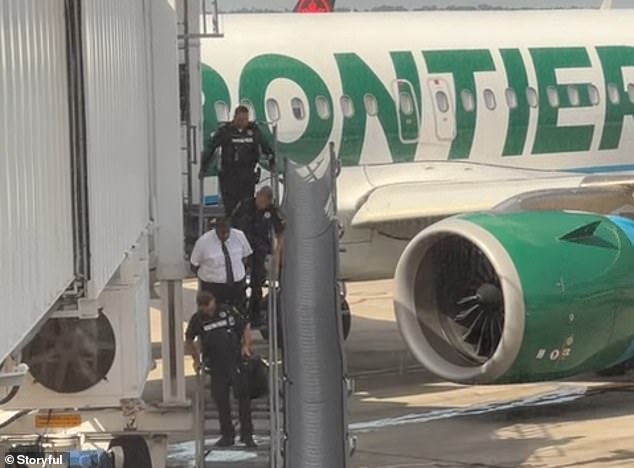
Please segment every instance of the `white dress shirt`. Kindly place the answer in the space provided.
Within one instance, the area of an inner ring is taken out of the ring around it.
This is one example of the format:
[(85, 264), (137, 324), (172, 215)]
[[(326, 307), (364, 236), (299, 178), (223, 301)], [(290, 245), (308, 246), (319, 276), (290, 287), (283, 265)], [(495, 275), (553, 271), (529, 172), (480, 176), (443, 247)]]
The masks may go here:
[[(191, 263), (198, 268), (198, 277), (203, 281), (211, 283), (227, 283), (225, 260), (221, 242), (217, 235), (215, 229), (206, 233), (197, 240), (191, 255)], [(243, 280), (246, 275), (243, 258), (247, 257), (253, 253), (252, 249), (246, 237), (242, 231), (231, 227), (229, 237), (225, 242), (230, 258), (235, 282)]]

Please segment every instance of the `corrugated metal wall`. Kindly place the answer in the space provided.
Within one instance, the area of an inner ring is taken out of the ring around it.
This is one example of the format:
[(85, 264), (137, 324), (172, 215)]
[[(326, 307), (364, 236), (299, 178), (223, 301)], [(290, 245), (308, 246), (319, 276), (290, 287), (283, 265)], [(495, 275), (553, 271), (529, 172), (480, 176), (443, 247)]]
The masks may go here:
[(0, 302), (2, 322), (0, 329), (0, 362), (31, 329), (73, 280), (73, 249), (70, 183), (69, 128), (67, 94), (64, 12), (64, 0), (3, 0), (0, 4), (0, 272)]
[(123, 259), (124, 252), (135, 242), (149, 221), (148, 194), (148, 89), (146, 75), (145, 13), (142, 0), (87, 0), (82, 3), (84, 23), (84, 55), (86, 94), (87, 145), (89, 170), (90, 237), (92, 280), (90, 289), (93, 297), (101, 291)]

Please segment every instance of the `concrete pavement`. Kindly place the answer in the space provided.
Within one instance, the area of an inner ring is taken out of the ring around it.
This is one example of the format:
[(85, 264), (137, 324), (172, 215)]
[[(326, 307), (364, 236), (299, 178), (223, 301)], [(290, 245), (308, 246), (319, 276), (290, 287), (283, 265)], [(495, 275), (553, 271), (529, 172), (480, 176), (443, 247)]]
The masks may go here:
[[(559, 382), (510, 386), (463, 386), (440, 381), (417, 365), (402, 342), (392, 314), (391, 281), (348, 284), (348, 300), (353, 312), (352, 331), (346, 345), (349, 372), (355, 377), (356, 392), (349, 403), (350, 429), (358, 438), (358, 448), (350, 467), (359, 468), (478, 467), (634, 467), (634, 386), (625, 377), (609, 383), (592, 377)], [(207, 466), (217, 468), (247, 467), (258, 468), (268, 466), (266, 433), (258, 437), (262, 448), (254, 453), (240, 448), (212, 452)], [(192, 454), (193, 445), (185, 443), (171, 445), (171, 467), (188, 466), (187, 458)], [(196, 286), (192, 283), (185, 299), (192, 304)]]

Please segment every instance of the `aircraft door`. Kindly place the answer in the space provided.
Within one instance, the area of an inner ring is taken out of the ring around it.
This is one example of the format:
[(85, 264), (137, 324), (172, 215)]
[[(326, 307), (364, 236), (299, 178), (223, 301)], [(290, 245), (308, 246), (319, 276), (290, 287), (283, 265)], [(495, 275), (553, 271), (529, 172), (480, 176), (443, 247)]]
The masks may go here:
[(420, 111), (418, 103), (418, 98), (411, 83), (407, 80), (403, 79), (398, 79), (393, 81), (393, 88), (397, 111), (397, 118), (399, 139), (403, 143), (417, 143), (419, 139), (420, 123)]
[(428, 85), (431, 93), (433, 105), (435, 120), (436, 135), (441, 140), (454, 140), (456, 132), (455, 105), (449, 85), (444, 79), (434, 79), (428, 80)]

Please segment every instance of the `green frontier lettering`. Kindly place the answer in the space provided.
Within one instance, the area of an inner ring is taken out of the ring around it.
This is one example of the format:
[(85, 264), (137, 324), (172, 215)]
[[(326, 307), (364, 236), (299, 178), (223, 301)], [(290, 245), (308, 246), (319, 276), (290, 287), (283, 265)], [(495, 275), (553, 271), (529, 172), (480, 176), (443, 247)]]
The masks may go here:
[[(295, 142), (278, 144), (279, 152), (299, 163), (307, 164), (311, 162), (322, 152), (328, 141), (333, 125), (332, 111), (326, 119), (319, 118), (316, 107), (316, 98), (320, 96), (326, 98), (329, 108), (333, 108), (332, 99), (327, 87), (323, 80), (311, 67), (300, 61), (288, 56), (276, 54), (265, 54), (253, 58), (245, 65), (240, 78), (240, 99), (248, 99), (253, 103), (256, 115), (265, 116), (265, 109), (266, 91), (272, 81), (276, 79), (283, 78), (293, 81), (303, 90), (306, 95), (310, 111), (308, 112), (309, 120), (304, 132)], [(270, 138), (270, 131), (267, 126), (262, 126), (262, 130)]]
[[(344, 165), (359, 165), (368, 117), (364, 109), (364, 97), (369, 94), (375, 97), (377, 104), (378, 119), (383, 129), (394, 162), (410, 161), (414, 159), (419, 129), (419, 115), (405, 115), (399, 108), (397, 112), (395, 101), (380, 79), (356, 53), (341, 53), (335, 55), (342, 83), (343, 93), (351, 98), (355, 111), (352, 116), (344, 120), (342, 141), (340, 156)], [(397, 78), (409, 81), (416, 96), (412, 96), (410, 91), (401, 88), (400, 92), (409, 95), (412, 101), (420, 102), (420, 84), (412, 52), (392, 52), (391, 56)], [(399, 136), (399, 123), (398, 118), (401, 124), (401, 133)]]
[[(469, 91), (472, 95), (476, 95), (474, 74), (478, 72), (495, 71), (495, 66), (489, 50), (481, 49), (474, 50), (458, 50), (424, 51), (423, 53), (429, 73), (452, 73), (454, 82), (455, 93), (458, 97), (463, 90)], [(476, 103), (476, 110), (468, 112), (461, 106), (456, 106), (456, 115), (457, 133), (449, 153), (449, 159), (461, 159), (468, 158), (472, 148), (478, 111)]]
[[(558, 126), (558, 108), (551, 105), (548, 95), (548, 90), (554, 88), (559, 99), (559, 108), (569, 108), (573, 106), (568, 97), (565, 86), (557, 85), (556, 70), (563, 68), (590, 68), (591, 64), (586, 49), (582, 47), (571, 47), (569, 48), (535, 48), (530, 50), (536, 72), (538, 84), (539, 103), (538, 126), (533, 146), (533, 154), (562, 153), (580, 151), (588, 151), (591, 145), (594, 129), (593, 125), (570, 126), (562, 127)], [(588, 83), (579, 83), (576, 88), (584, 91), (584, 99), (579, 103), (580, 107), (589, 105), (589, 99), (585, 99), (589, 85)]]
[(527, 137), (530, 109), (526, 96), (526, 90), (528, 87), (528, 81), (526, 69), (519, 49), (502, 49), (500, 50), (507, 76), (508, 87), (516, 93), (517, 101), (517, 106), (514, 108), (509, 108), (509, 115), (506, 139), (503, 151), (503, 156), (511, 156), (522, 155)]
[(619, 147), (625, 116), (634, 116), (634, 105), (624, 91), (625, 86), (623, 78), (622, 68), (634, 66), (634, 48), (629, 46), (617, 46), (613, 47), (596, 47), (602, 65), (606, 89), (609, 86), (616, 86), (619, 92), (619, 101), (615, 103), (610, 99), (606, 99), (606, 110), (604, 127), (599, 149), (604, 150), (616, 149)]
[[(231, 102), (229, 90), (226, 83), (220, 74), (206, 64), (202, 64), (201, 76), (202, 84), (202, 90), (204, 98), (203, 111), (203, 139), (205, 146), (210, 142), (209, 136), (216, 130), (219, 123), (217, 117), (215, 110), (215, 103), (219, 101), (226, 103), (229, 109), (231, 108)], [(215, 166), (209, 168), (208, 176), (214, 176)]]

